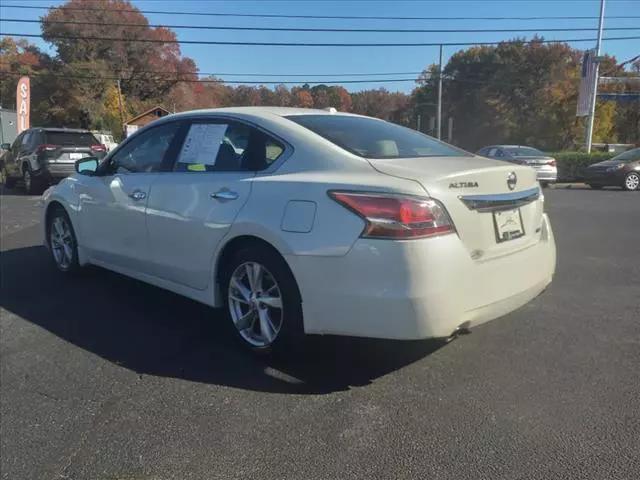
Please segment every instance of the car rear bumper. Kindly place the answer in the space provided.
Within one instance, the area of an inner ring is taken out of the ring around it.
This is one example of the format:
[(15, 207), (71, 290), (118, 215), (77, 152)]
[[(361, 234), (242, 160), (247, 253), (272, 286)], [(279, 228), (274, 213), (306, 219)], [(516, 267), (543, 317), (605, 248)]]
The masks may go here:
[(67, 163), (48, 163), (42, 168), (38, 171), (33, 173), (50, 181), (58, 181), (71, 175), (75, 173), (75, 162)]
[(545, 214), (537, 239), (521, 250), (501, 257), (487, 260), (473, 260), (457, 235), (410, 241), (394, 241), (359, 239), (347, 255), (340, 257), (286, 256), (302, 293), (305, 332), (317, 334), (332, 334), (393, 339), (419, 339), (431, 337), (448, 337), (458, 326), (473, 326), (502, 316), (522, 306), (542, 292), (551, 281), (555, 269), (556, 255), (555, 242), (548, 219)]
[(557, 167), (543, 167), (545, 168), (536, 169), (537, 180), (547, 182), (557, 182)]

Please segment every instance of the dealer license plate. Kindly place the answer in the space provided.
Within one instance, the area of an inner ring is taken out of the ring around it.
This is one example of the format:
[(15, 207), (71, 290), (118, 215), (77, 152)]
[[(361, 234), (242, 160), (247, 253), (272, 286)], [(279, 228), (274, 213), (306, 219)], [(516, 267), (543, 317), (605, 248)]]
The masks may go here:
[(520, 209), (509, 210), (497, 211), (493, 213), (495, 231), (496, 235), (496, 240), (498, 243), (518, 238), (524, 236), (524, 229)]

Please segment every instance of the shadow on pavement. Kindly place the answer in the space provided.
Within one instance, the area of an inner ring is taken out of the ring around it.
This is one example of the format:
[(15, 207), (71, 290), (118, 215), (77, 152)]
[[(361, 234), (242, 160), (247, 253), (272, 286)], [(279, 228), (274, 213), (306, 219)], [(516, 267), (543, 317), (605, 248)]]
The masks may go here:
[(7, 310), (94, 354), (143, 375), (170, 377), (260, 391), (287, 393), (327, 393), (367, 384), (375, 379), (420, 359), (443, 346), (443, 341), (402, 342), (338, 337), (311, 337), (305, 354), (295, 359), (259, 358), (241, 348), (221, 312), (158, 288), (97, 268), (90, 268), (78, 277), (66, 278), (54, 268), (44, 248), (35, 246), (4, 251), (0, 255), (0, 305)]

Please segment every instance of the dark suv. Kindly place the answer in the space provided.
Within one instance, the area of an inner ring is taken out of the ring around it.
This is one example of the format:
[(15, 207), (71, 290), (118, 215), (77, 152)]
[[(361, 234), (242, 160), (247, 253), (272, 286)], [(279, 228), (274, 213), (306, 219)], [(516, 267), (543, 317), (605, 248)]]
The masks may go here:
[(102, 159), (106, 154), (106, 148), (95, 138), (91, 132), (85, 130), (50, 128), (31, 128), (21, 133), (10, 147), (9, 144), (2, 144), (3, 153), (0, 167), (6, 186), (11, 189), (17, 181), (21, 180), (28, 194), (40, 194), (48, 186), (74, 173), (74, 165), (77, 159), (93, 156)]

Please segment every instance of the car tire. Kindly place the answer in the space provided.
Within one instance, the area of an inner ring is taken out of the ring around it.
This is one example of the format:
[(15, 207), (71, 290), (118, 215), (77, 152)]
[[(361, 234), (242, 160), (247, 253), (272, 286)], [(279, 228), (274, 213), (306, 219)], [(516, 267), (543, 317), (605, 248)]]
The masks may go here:
[(68, 274), (75, 274), (81, 270), (78, 259), (78, 254), (77, 239), (70, 218), (62, 206), (54, 206), (52, 212), (48, 215), (47, 226), (47, 240), (52, 259), (56, 268), (63, 273)]
[(33, 176), (29, 168), (28, 167), (23, 169), (23, 183), (25, 192), (29, 195), (38, 195), (42, 193), (41, 183), (39, 179)]
[(625, 179), (623, 184), (623, 188), (628, 191), (636, 191), (640, 190), (640, 173), (635, 171), (628, 173), (625, 177)]
[[(257, 244), (249, 248), (237, 250), (223, 268), (221, 282), (224, 299), (225, 312), (238, 339), (246, 347), (258, 354), (295, 354), (301, 351), (305, 342), (301, 296), (295, 279), (284, 259), (277, 252), (266, 246)], [(249, 278), (251, 272), (258, 273), (259, 280)]]
[(588, 184), (590, 188), (595, 190), (599, 190), (603, 188), (603, 186), (601, 185)]

